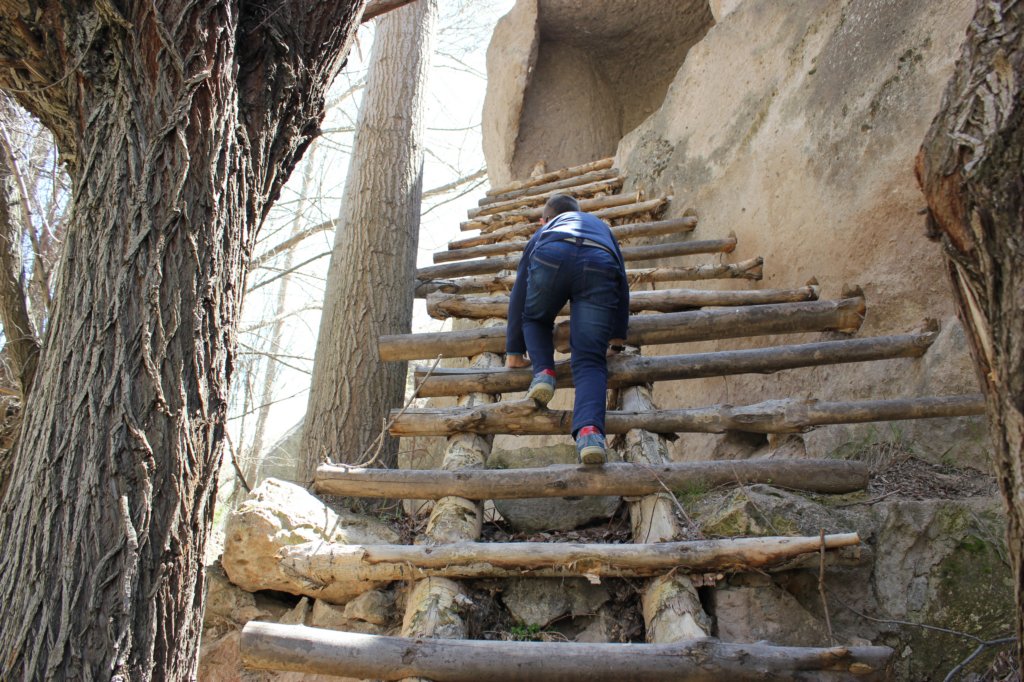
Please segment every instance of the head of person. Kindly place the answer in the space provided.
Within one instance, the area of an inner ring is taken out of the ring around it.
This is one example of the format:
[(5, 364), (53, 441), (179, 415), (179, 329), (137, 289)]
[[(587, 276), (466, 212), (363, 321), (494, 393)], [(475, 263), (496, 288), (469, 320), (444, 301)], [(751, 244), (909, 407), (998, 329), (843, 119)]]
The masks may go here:
[(568, 212), (576, 212), (580, 211), (580, 206), (577, 200), (571, 196), (564, 194), (556, 194), (548, 199), (543, 209), (542, 216), (543, 223), (546, 223), (561, 214)]

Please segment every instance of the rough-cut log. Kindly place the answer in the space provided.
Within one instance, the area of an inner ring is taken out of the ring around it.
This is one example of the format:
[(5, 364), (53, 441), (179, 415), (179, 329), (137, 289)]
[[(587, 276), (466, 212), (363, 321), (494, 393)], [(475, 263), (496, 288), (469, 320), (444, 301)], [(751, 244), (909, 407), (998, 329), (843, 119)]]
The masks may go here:
[[(667, 289), (651, 291), (635, 291), (630, 294), (630, 312), (635, 313), (643, 311), (670, 312), (680, 312), (696, 308), (718, 306), (745, 306), (818, 300), (820, 287), (810, 285), (793, 289), (710, 290), (704, 289)], [(438, 320), (453, 317), (472, 319), (506, 318), (509, 300), (507, 294), (487, 297), (439, 293), (431, 293), (426, 298), (427, 313)], [(559, 314), (569, 315), (568, 304)]]
[(863, 463), (838, 460), (743, 460), (661, 464), (657, 466), (643, 466), (627, 463), (609, 463), (601, 467), (562, 465), (540, 468), (463, 470), (459, 471), (358, 468), (324, 464), (318, 470), (315, 485), (318, 492), (349, 497), (410, 498), (438, 499), (456, 493), (468, 499), (518, 499), (534, 497), (593, 496), (637, 496), (650, 494), (663, 490), (662, 484), (672, 490), (682, 490), (695, 487), (712, 488), (726, 485), (768, 483), (785, 488), (821, 493), (843, 494), (863, 489), (868, 484), (869, 470)]
[[(863, 298), (855, 297), (836, 301), (816, 301), (748, 306), (724, 309), (698, 310), (658, 315), (640, 315), (631, 318), (626, 342), (634, 345), (677, 343), (762, 335), (825, 331), (853, 332), (859, 328), (864, 308)], [(483, 351), (504, 352), (506, 328), (502, 326), (449, 332), (381, 336), (378, 341), (378, 351), (382, 360), (396, 361), (443, 357), (468, 357)], [(555, 329), (555, 346), (563, 352), (568, 349), (569, 324), (562, 322)]]
[(565, 190), (590, 183), (619, 176), (619, 170), (614, 168), (608, 168), (593, 171), (579, 175), (523, 189), (513, 190), (497, 195), (487, 195), (478, 201), (478, 206), (483, 206), (509, 200), (543, 193), (553, 190)]
[(485, 205), (467, 211), (469, 219), (498, 214), (503, 212), (526, 207), (542, 206), (548, 198), (557, 194), (568, 194), (579, 198), (596, 194), (617, 191), (623, 186), (624, 178), (620, 176), (596, 181), (563, 189), (554, 189), (539, 193)]
[[(467, 244), (464, 249), (463, 243), (475, 240), (457, 240), (449, 243), (449, 251), (434, 253), (434, 263), (449, 262), (479, 257), (488, 257), (521, 251), (525, 246), (528, 235), (516, 236), (513, 241), (504, 241), (495, 243), (485, 242), (481, 245)], [(681, 218), (635, 223), (612, 227), (611, 231), (620, 242), (625, 239), (691, 232), (697, 224), (697, 218), (693, 216), (686, 216)]]
[[(653, 643), (662, 643), (703, 638), (711, 634), (711, 622), (704, 610), (691, 578), (687, 574), (674, 572), (648, 580), (641, 593), (642, 612), (644, 617), (646, 641)], [(628, 502), (633, 543), (665, 542), (680, 539), (681, 531), (675, 509), (677, 502), (669, 488), (665, 486), (638, 498), (633, 498)], [(662, 466), (668, 461), (665, 437), (647, 430), (634, 428), (625, 435), (622, 451), (624, 460), (641, 469)], [(648, 386), (634, 386), (618, 391), (620, 406), (627, 411), (651, 411), (655, 407)]]
[(522, 682), (569, 682), (583, 679), (593, 682), (660, 682), (683, 679), (694, 682), (736, 681), (822, 681), (855, 679), (867, 682), (888, 679), (887, 666), (893, 651), (885, 646), (818, 648), (780, 647), (763, 644), (732, 644), (710, 638), (669, 644), (641, 644), (436, 640), (421, 640), (358, 634), (302, 626), (252, 621), (243, 628), (240, 646), (243, 664), (250, 669), (280, 670), (385, 680), (416, 676), (450, 682)]
[[(705, 264), (693, 266), (652, 268), (627, 270), (627, 276), (631, 286), (666, 281), (699, 281), (715, 279), (737, 279), (762, 280), (763, 258), (757, 257), (732, 264)], [(463, 294), (509, 292), (514, 284), (516, 278), (515, 274), (505, 275), (500, 274), (450, 279), (436, 279), (419, 283), (416, 288), (416, 298), (423, 298), (436, 291), (455, 294)]]
[[(597, 544), (525, 542), (515, 543), (485, 543), (467, 542), (433, 546), (411, 545), (349, 545), (319, 542), (298, 544), (282, 548), (278, 554), (283, 568), (312, 586), (328, 585), (336, 581), (348, 583), (362, 581), (375, 582), (420, 579), (435, 576), (457, 579), (520, 577), (648, 577), (673, 571), (692, 572), (737, 572), (768, 568), (802, 554), (820, 551), (821, 543), (819, 536), (805, 537), (765, 537), (642, 544)], [(860, 544), (858, 533), (824, 535), (825, 550), (831, 550)]]
[[(648, 260), (685, 255), (731, 252), (736, 246), (736, 237), (730, 237), (723, 239), (672, 243), (642, 246), (623, 247), (621, 250), (624, 261)], [(522, 255), (517, 253), (506, 257), (469, 260), (424, 267), (417, 270), (416, 279), (421, 280), (493, 273), (516, 268)]]
[[(769, 373), (794, 368), (908, 357), (921, 357), (935, 339), (935, 331), (910, 334), (790, 345), (755, 349), (653, 357), (617, 356), (609, 360), (609, 387), (635, 385), (657, 381), (712, 377), (749, 373)], [(531, 379), (530, 369), (500, 370), (485, 373), (440, 368), (424, 381), (425, 370), (416, 368), (416, 381), (420, 397), (463, 394), (478, 391), (505, 393), (526, 390)], [(568, 362), (556, 363), (559, 387), (572, 386), (572, 373)]]
[[(698, 408), (651, 410), (607, 411), (606, 428), (608, 434), (625, 433), (634, 428), (660, 433), (724, 433), (728, 431), (783, 434), (805, 432), (821, 425), (981, 415), (986, 407), (981, 393), (971, 395), (840, 402), (788, 399), (774, 400), (743, 406), (719, 405)], [(482, 434), (515, 433), (525, 435), (569, 434), (572, 411), (537, 409), (534, 400), (521, 400), (474, 408), (433, 408), (411, 409), (398, 416), (399, 410), (392, 410), (391, 434), (398, 436), (433, 436), (467, 432)]]
[[(513, 209), (497, 215), (483, 217), (459, 223), (462, 231), (477, 230), (491, 231), (511, 223), (526, 223), (538, 221), (542, 218), (542, 207), (528, 207), (520, 209)], [(584, 199), (579, 202), (581, 211), (594, 212), (599, 210), (639, 204), (642, 200), (642, 195), (638, 192), (633, 194), (613, 195), (591, 199)]]
[(612, 167), (614, 159), (611, 157), (545, 173), (526, 180), (513, 182), (487, 191), (486, 195), (490, 197), (499, 197), (504, 194), (524, 189), (535, 187), (563, 179), (582, 175), (594, 171), (604, 170)]

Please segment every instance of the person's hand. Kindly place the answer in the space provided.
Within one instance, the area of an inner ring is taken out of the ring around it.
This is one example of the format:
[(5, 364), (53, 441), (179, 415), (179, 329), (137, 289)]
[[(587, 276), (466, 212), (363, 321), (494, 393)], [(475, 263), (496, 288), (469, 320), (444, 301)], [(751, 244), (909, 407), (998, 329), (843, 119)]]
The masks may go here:
[(506, 354), (505, 368), (515, 369), (529, 367), (533, 363), (523, 355)]

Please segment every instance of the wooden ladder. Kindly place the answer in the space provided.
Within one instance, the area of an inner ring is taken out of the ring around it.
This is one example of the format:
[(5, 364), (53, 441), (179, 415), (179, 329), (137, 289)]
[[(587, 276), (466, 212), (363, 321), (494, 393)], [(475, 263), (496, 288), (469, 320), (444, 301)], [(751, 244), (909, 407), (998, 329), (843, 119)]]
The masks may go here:
[[(664, 433), (741, 431), (766, 434), (798, 433), (820, 425), (981, 414), (985, 406), (980, 395), (840, 402), (773, 400), (751, 405), (659, 410), (649, 388), (655, 382), (924, 355), (936, 335), (935, 326), (900, 335), (834, 340), (742, 350), (659, 356), (625, 355), (609, 359), (609, 386), (618, 393), (618, 409), (607, 413), (607, 433), (618, 434), (621, 460), (601, 467), (565, 466), (504, 470), (486, 470), (493, 434), (568, 434), (572, 412), (539, 408), (530, 400), (500, 401), (501, 394), (525, 391), (532, 372), (502, 368), (508, 295), (522, 248), (538, 226), (543, 201), (558, 192), (576, 195), (584, 209), (611, 223), (627, 262), (633, 314), (631, 321), (628, 342), (636, 346), (820, 331), (856, 333), (866, 310), (862, 291), (851, 290), (835, 301), (821, 301), (816, 281), (790, 289), (638, 289), (655, 283), (721, 279), (761, 279), (762, 258), (737, 263), (635, 268), (634, 262), (686, 255), (728, 253), (736, 247), (736, 237), (701, 241), (687, 238), (697, 225), (696, 215), (658, 220), (672, 198), (619, 193), (625, 180), (607, 158), (489, 191), (461, 228), (478, 234), (451, 242), (430, 267), (418, 269), (416, 293), (433, 317), (487, 320), (481, 326), (464, 331), (388, 336), (378, 340), (381, 359), (395, 361), (469, 357), (469, 368), (416, 368), (418, 396), (458, 396), (457, 407), (395, 410), (390, 432), (397, 436), (448, 436), (440, 470), (387, 470), (325, 465), (318, 470), (315, 489), (331, 495), (435, 500), (422, 545), (319, 547), (316, 580), (415, 581), (399, 638), (250, 621), (244, 628), (241, 647), (246, 666), (379, 679), (490, 680), (885, 679), (892, 651), (886, 647), (790, 647), (722, 642), (714, 638), (694, 585), (722, 573), (795, 567), (828, 553), (834, 562), (857, 549), (856, 533), (799, 537), (732, 538), (683, 542), (673, 489), (767, 482), (795, 490), (842, 494), (867, 487), (868, 471), (861, 463), (833, 460), (752, 460), (670, 463)], [(641, 604), (646, 631), (646, 644), (468, 641), (460, 613), (468, 599), (458, 580), (500, 577), (646, 578)], [(479, 543), (485, 499), (618, 495), (628, 499), (633, 544)], [(573, 386), (568, 363), (558, 363), (558, 387)], [(556, 347), (566, 352), (569, 332), (564, 321), (556, 329)], [(635, 247), (630, 241), (658, 236), (669, 240)]]

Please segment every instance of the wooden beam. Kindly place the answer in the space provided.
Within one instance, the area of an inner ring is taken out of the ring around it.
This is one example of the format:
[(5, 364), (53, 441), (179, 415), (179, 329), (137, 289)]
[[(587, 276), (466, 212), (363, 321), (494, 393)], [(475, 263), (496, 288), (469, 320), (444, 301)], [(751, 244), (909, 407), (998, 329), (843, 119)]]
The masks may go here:
[[(856, 297), (834, 301), (814, 301), (772, 304), (705, 310), (695, 310), (657, 315), (639, 315), (631, 317), (626, 341), (633, 345), (678, 343), (773, 334), (799, 333), (813, 331), (857, 331), (863, 316), (864, 298)], [(444, 357), (468, 357), (484, 351), (504, 352), (506, 339), (506, 326), (495, 326), (455, 331), (381, 336), (378, 340), (378, 356), (384, 361), (398, 361)], [(561, 350), (568, 346), (569, 326), (561, 322), (556, 328), (554, 338), (556, 347)]]
[(553, 189), (542, 192), (484, 205), (468, 210), (467, 217), (471, 219), (492, 215), (515, 209), (528, 207), (543, 206), (550, 197), (559, 194), (566, 194), (579, 198), (600, 193), (615, 192), (623, 186), (624, 178), (619, 176), (565, 188)]
[[(935, 333), (930, 331), (913, 334), (833, 341), (741, 350), (654, 357), (620, 356), (609, 358), (609, 387), (636, 385), (654, 381), (677, 380), (752, 373), (772, 373), (785, 369), (909, 357), (921, 357), (934, 341)], [(424, 380), (425, 370), (417, 367), (415, 380), (419, 397), (463, 394), (478, 391), (505, 393), (526, 390), (532, 377), (529, 369), (506, 369), (484, 372), (437, 368), (432, 375)], [(572, 386), (572, 373), (568, 362), (556, 363), (559, 386)]]
[(416, 0), (370, 0), (365, 7), (361, 19), (361, 24), (369, 21), (385, 13), (392, 11), (412, 2)]
[[(631, 238), (657, 236), (669, 234), (679, 234), (692, 231), (698, 222), (696, 216), (685, 216), (681, 218), (628, 224), (611, 227), (611, 232), (620, 242)], [(435, 253), (433, 258), (435, 263), (448, 262), (480, 257), (487, 257), (522, 251), (529, 236), (524, 234), (509, 241), (490, 243), (464, 248), (456, 245), (467, 240), (449, 242), (449, 250)]]
[(589, 172), (611, 168), (614, 161), (613, 157), (602, 159), (545, 173), (526, 180), (512, 182), (506, 185), (487, 190), (486, 194), (492, 197), (519, 190), (538, 186), (562, 179), (585, 174)]
[(643, 466), (629, 463), (609, 463), (601, 467), (574, 465), (558, 465), (541, 468), (464, 470), (460, 471), (362, 468), (325, 464), (316, 469), (315, 488), (320, 493), (343, 496), (397, 499), (437, 499), (454, 494), (473, 500), (577, 496), (641, 496), (663, 491), (665, 487), (675, 491), (768, 483), (777, 487), (821, 493), (843, 494), (863, 489), (867, 486), (870, 471), (865, 463), (840, 460), (806, 459), (782, 459), (778, 460), (725, 460)]
[[(645, 311), (668, 312), (679, 312), (704, 307), (763, 305), (817, 300), (820, 288), (812, 284), (801, 288), (787, 289), (712, 290), (704, 289), (666, 289), (651, 291), (635, 291), (630, 294), (629, 308), (632, 313)], [(436, 319), (446, 319), (452, 317), (471, 319), (506, 318), (509, 300), (508, 295), (483, 296), (469, 296), (437, 292), (426, 296), (427, 314)], [(558, 314), (569, 315), (568, 305)]]
[[(433, 546), (419, 545), (356, 545), (316, 541), (282, 547), (277, 555), (284, 570), (301, 581), (320, 586), (335, 583), (373, 583), (422, 579), (437, 576), (456, 580), (517, 577), (609, 577), (625, 578), (648, 577), (674, 571), (698, 573), (764, 570), (803, 554), (818, 552), (822, 545), (818, 535), (807, 537), (760, 537), (643, 544), (601, 544), (525, 542), (497, 543), (466, 542)], [(857, 533), (825, 535), (824, 544), (826, 551), (860, 544)]]
[(726, 643), (710, 638), (665, 644), (548, 642), (419, 639), (359, 634), (252, 620), (243, 627), (240, 643), (241, 662), (249, 669), (277, 670), (391, 681), (411, 677), (458, 682), (522, 682), (565, 682), (584, 679), (590, 682), (659, 682), (684, 679), (692, 682), (735, 681), (819, 681), (854, 679), (870, 682), (887, 679), (891, 648), (871, 646), (818, 648), (779, 647), (761, 643), (747, 644)]
[[(824, 425), (981, 415), (985, 411), (981, 394), (970, 395), (837, 402), (791, 399), (771, 400), (745, 406), (715, 405), (706, 407), (641, 411), (607, 411), (606, 416), (606, 433), (621, 434), (637, 428), (657, 433), (723, 433), (731, 431), (773, 434), (802, 433)], [(426, 408), (392, 411), (391, 435), (402, 437), (448, 435), (455, 433), (541, 435), (569, 434), (572, 417), (572, 410), (538, 409), (533, 400), (520, 400), (469, 408)]]
[(478, 205), (483, 206), (520, 197), (538, 194), (552, 190), (562, 189), (566, 190), (573, 187), (615, 177), (619, 175), (618, 169), (608, 168), (593, 171), (579, 175), (566, 178), (527, 188), (509, 191), (499, 195), (487, 195), (478, 201)]
[[(492, 231), (511, 223), (527, 223), (541, 220), (542, 214), (542, 207), (528, 207), (519, 209), (513, 209), (497, 215), (480, 217), (460, 223), (461, 231), (475, 230)], [(612, 195), (598, 198), (579, 200), (580, 211), (589, 212), (643, 203), (641, 193), (636, 193)], [(667, 199), (654, 201), (662, 201), (662, 205)]]
[[(678, 242), (643, 246), (621, 247), (624, 261), (648, 260), (678, 256), (711, 253), (727, 253), (733, 251), (736, 245), (736, 237), (729, 237), (724, 239)], [(505, 270), (514, 270), (518, 265), (522, 253), (517, 253), (504, 257), (469, 260), (424, 267), (416, 270), (416, 278), (421, 281), (442, 278), (495, 273)]]
[[(632, 286), (657, 282), (698, 281), (717, 279), (736, 279), (761, 280), (763, 275), (763, 258), (757, 257), (735, 263), (726, 264), (710, 263), (692, 266), (647, 268), (627, 270), (627, 278)], [(423, 298), (436, 291), (455, 294), (467, 294), (501, 292), (509, 292), (514, 284), (516, 277), (514, 273), (509, 275), (491, 275), (444, 279), (435, 279), (418, 283), (415, 293), (417, 298)]]

